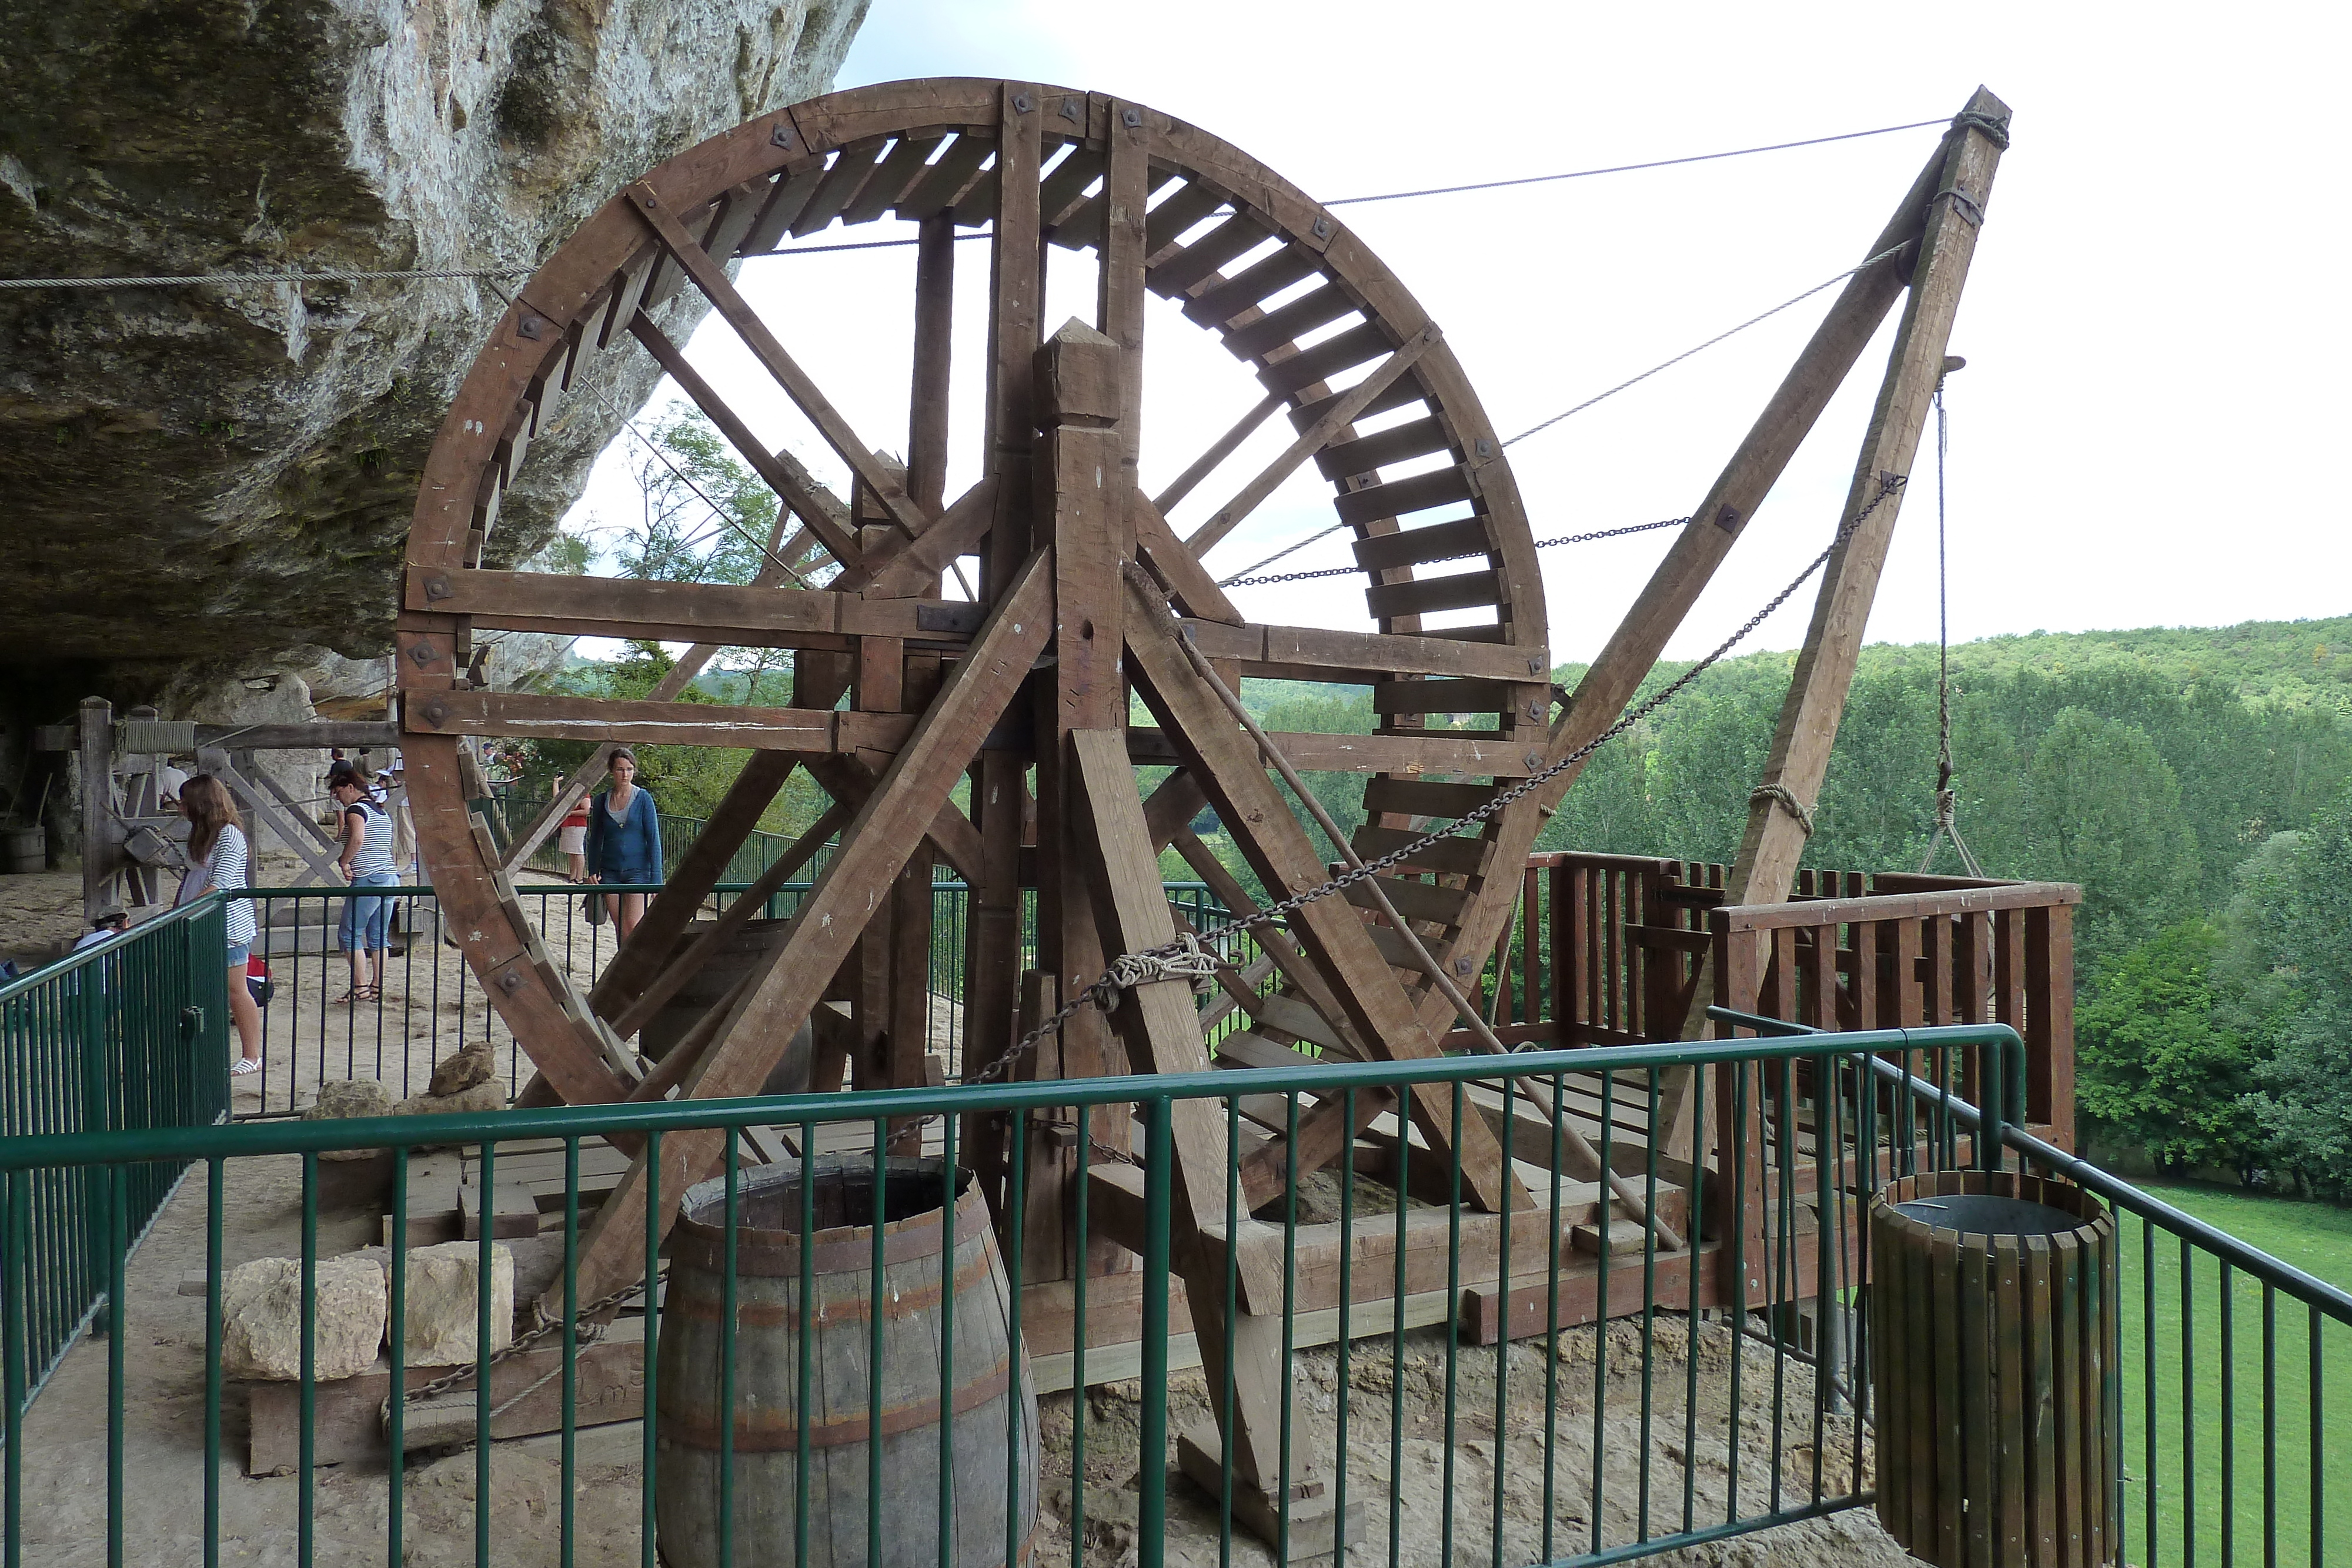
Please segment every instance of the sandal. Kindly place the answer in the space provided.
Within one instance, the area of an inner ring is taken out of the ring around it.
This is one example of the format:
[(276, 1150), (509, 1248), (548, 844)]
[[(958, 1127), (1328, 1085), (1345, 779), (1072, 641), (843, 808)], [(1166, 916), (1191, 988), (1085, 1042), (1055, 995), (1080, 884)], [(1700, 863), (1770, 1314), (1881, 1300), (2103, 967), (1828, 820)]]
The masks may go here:
[(262, 1068), (261, 1062), (255, 1059), (239, 1057), (230, 1067), (229, 1071), (230, 1076), (243, 1076), (259, 1072)]
[(367, 999), (365, 994), (366, 987), (353, 987), (343, 995), (336, 998), (330, 1005), (338, 1007), (354, 1005)]

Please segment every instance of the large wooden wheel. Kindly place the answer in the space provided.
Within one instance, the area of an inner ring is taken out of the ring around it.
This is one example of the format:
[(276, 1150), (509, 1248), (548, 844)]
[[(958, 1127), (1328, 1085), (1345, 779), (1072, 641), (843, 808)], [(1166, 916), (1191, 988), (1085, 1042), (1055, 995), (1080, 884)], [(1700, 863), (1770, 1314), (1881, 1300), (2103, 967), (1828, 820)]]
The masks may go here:
[[(1171, 937), (1155, 859), (1171, 841), (1234, 902), (1244, 894), (1187, 830), (1205, 800), (1270, 890), (1320, 883), (1328, 858), (1176, 641), (1188, 634), (1224, 677), (1280, 676), (1369, 685), (1381, 722), (1374, 737), (1277, 737), (1300, 768), (1365, 774), (1363, 852), (1386, 852), (1426, 818), (1456, 816), (1540, 763), (1549, 710), (1544, 600), (1528, 530), (1502, 448), (1450, 350), (1417, 302), (1334, 215), (1228, 143), (1144, 106), (1049, 86), (948, 78), (840, 92), (759, 119), (667, 162), (608, 202), (525, 285), (467, 379), (432, 452), (408, 545), (399, 657), (409, 776), (424, 862), (468, 960), (551, 1092), (568, 1102), (751, 1092), (825, 997), (849, 1002), (846, 1050), (857, 1087), (919, 1082), (931, 866), (943, 857), (973, 886), (963, 1072), (979, 1073), (1011, 1043), (1024, 1004), (1017, 919), (1022, 888), (1038, 889), (1040, 950), (1025, 1006), (1090, 982), (1111, 955)], [(651, 352), (783, 501), (761, 580), (751, 587), (520, 574), (482, 566), (503, 494), (586, 353)], [(739, 782), (589, 998), (576, 996), (540, 950), (459, 780), (460, 738), (478, 735), (734, 745), (754, 752)], [(919, 224), (906, 464), (876, 453), (897, 432), (854, 431), (791, 348), (806, 299), (764, 319), (730, 281), (729, 264), (799, 236), (888, 215)], [(795, 766), (832, 794), (841, 842), (772, 960), (729, 994), (690, 1044), (645, 1082), (627, 1040), (711, 942), (680, 941), (729, 858)], [(1298, 911), (1277, 947), (1283, 995), (1251, 1006), (1257, 1040), (1393, 1058), (1432, 1054), (1451, 1019), (1392, 934), (1337, 897)], [(795, 706), (782, 709), (537, 696), (473, 688), (466, 678), (478, 634), (493, 627), (794, 649)], [(1377, 632), (1253, 622), (1215, 584), (1249, 558), (1219, 546), (1286, 476), (1310, 461), (1329, 482)], [(1255, 407), (1154, 496), (1139, 486), (1147, 294), (1171, 301), (1256, 377)], [(1385, 890), (1443, 959), (1466, 973), (1507, 915), (1533, 800), (1408, 862)], [(699, 290), (855, 477), (842, 498), (757, 439), (648, 314), (679, 289)], [(1020, 1071), (1048, 1075), (1204, 1065), (1190, 995), (1160, 985), (1140, 988), (1114, 1021), (1084, 1016)], [(948, 497), (948, 350), (958, 231), (988, 235), (989, 356), (982, 477)], [(1053, 246), (1077, 254), (1097, 277), (1096, 319), (1042, 335), (1038, 302)], [(1523, 1200), (1483, 1126), (1465, 1134), (1465, 1189), (1485, 1206)], [(1224, 459), (1276, 412), (1298, 433), (1277, 461), (1254, 476)], [(1336, 1105), (1318, 1106), (1297, 1135), (1302, 1168), (1347, 1146)], [(1274, 1188), (1286, 1159), (1278, 1137), (1241, 1155), (1255, 1199)], [(663, 1192), (680, 1193), (712, 1153), (682, 1134)], [(978, 603), (941, 596), (942, 574), (967, 560)], [(1412, 1107), (1427, 1135), (1443, 1137), (1450, 1114), (1438, 1100)], [(1181, 768), (1144, 801), (1136, 768)], [(1130, 688), (1158, 722), (1129, 725)]]

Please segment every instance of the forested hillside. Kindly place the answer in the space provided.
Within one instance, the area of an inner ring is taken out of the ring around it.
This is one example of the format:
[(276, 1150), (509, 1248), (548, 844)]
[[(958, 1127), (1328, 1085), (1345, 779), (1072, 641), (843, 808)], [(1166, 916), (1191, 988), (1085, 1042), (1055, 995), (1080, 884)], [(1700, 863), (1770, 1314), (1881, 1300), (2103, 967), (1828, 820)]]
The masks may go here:
[[(1960, 830), (1990, 874), (2076, 882), (2085, 889), (2077, 937), (2084, 1113), (2158, 1162), (2261, 1171), (2341, 1199), (2352, 1191), (2352, 617), (2323, 622), (1994, 638), (1951, 650), (1952, 740)], [(1795, 655), (1776, 652), (1725, 662), (1664, 710), (1595, 754), (1538, 845), (1728, 861), (1736, 849)], [(1934, 833), (1938, 717), (1937, 649), (1878, 644), (1864, 650), (1804, 859), (1809, 865), (1872, 871), (1917, 868)], [(1367, 698), (1347, 689), (1266, 682), (1247, 693), (1271, 729), (1363, 730), (1371, 719)], [(1354, 825), (1355, 781), (1331, 775), (1311, 780), (1334, 812)], [(1583, 668), (1567, 666), (1555, 678), (1572, 689)], [(1687, 666), (1663, 665), (1654, 687)], [(1948, 847), (1937, 864), (1959, 870)]]

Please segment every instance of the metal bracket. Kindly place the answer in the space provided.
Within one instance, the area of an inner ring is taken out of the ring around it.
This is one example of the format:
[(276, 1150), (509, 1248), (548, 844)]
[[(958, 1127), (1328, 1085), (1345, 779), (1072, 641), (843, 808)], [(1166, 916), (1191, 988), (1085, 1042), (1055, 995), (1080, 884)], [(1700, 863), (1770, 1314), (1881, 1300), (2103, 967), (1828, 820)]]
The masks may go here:
[(1949, 200), (1953, 204), (1955, 212), (1973, 227), (1982, 228), (1984, 221), (1984, 211), (1979, 204), (1957, 188), (1948, 188), (1937, 193), (1934, 201)]
[(410, 644), (407, 654), (419, 668), (427, 668), (435, 662), (438, 655), (428, 640), (421, 639)]
[(788, 124), (780, 122), (772, 128), (770, 140), (772, 145), (780, 149), (789, 151), (793, 148), (796, 139), (793, 128)]

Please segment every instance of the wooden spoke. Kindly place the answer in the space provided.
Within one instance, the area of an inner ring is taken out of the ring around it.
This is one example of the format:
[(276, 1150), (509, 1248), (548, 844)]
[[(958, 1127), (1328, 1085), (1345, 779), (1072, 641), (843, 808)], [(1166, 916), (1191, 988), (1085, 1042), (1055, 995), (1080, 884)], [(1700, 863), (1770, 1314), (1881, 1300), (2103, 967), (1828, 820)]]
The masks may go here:
[(1279, 394), (1268, 394), (1260, 400), (1150, 502), (1153, 509), (1162, 517), (1174, 509), (1204, 479), (1234, 454), (1261, 425), (1282, 407), (1285, 401)]
[(630, 322), (630, 330), (798, 518), (845, 568), (859, 565), (862, 558), (854, 539), (794, 472), (761, 444), (742, 421), (688, 361), (683, 353), (641, 309)]
[(1265, 469), (1183, 542), (1198, 559), (1224, 538), (1295, 472), (1343, 432), (1440, 338), (1433, 322), (1391, 353), (1382, 363), (1340, 398)]
[(785, 350), (714, 260), (682, 226), (650, 183), (641, 181), (628, 190), (632, 205), (703, 293), (861, 482), (878, 498), (894, 524), (909, 538), (919, 533), (927, 520), (907, 495), (901, 482), (875, 460), (872, 448), (861, 442), (823, 392)]

